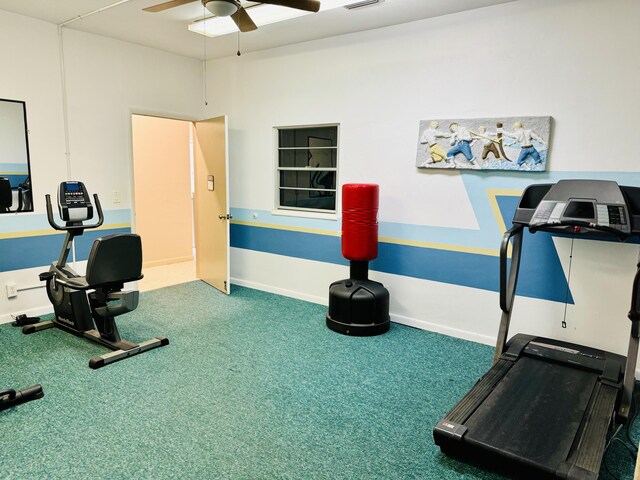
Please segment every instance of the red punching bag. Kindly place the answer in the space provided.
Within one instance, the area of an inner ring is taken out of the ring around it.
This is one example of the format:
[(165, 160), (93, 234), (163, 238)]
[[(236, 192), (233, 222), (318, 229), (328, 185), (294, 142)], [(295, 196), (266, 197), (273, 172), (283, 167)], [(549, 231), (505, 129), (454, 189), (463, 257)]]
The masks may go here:
[(369, 261), (378, 257), (378, 222), (379, 188), (377, 184), (344, 184), (342, 190), (342, 254), (347, 260), (362, 261)]
[(389, 312), (389, 293), (383, 285), (368, 278), (368, 263), (378, 257), (378, 210), (379, 186), (374, 184), (345, 184), (342, 188), (342, 255), (350, 261), (350, 278), (332, 283), (329, 289), (329, 308), (326, 317), (326, 324), (331, 330), (347, 335), (367, 336), (380, 334), (389, 330), (390, 323)]

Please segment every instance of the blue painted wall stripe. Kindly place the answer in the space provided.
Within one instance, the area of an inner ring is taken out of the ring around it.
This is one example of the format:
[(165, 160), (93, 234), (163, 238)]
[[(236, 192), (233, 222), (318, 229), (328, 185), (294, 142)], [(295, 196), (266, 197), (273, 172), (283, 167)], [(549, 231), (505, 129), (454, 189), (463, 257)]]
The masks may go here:
[[(492, 291), (499, 292), (499, 257), (417, 247), (379, 242), (379, 257), (371, 263), (371, 270)], [(231, 229), (231, 243), (232, 247), (348, 266), (347, 262), (341, 255), (340, 238), (309, 233), (232, 224)], [(518, 295), (560, 302), (564, 302), (566, 291), (566, 281), (549, 234), (539, 233), (534, 236), (528, 233), (525, 240), (529, 245), (523, 256), (521, 271), (521, 279), (517, 291)], [(548, 261), (539, 261), (536, 255), (550, 248), (554, 251), (544, 253), (542, 257)], [(569, 303), (574, 302), (569, 295)], [(345, 277), (349, 273), (345, 269)]]
[[(53, 234), (39, 236), (5, 239), (0, 239), (0, 272), (17, 270), (48, 265), (58, 259), (65, 235)], [(87, 259), (94, 240), (100, 237), (118, 233), (129, 233), (131, 228), (119, 228), (102, 230), (86, 231), (83, 236), (76, 238), (76, 260), (82, 261)]]

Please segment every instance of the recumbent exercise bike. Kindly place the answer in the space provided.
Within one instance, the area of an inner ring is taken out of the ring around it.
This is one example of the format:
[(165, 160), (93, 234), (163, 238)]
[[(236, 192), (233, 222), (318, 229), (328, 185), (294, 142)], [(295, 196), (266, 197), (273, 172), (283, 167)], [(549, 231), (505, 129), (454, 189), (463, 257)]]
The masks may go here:
[(46, 282), (47, 295), (53, 305), (55, 316), (52, 320), (25, 326), (22, 331), (28, 334), (55, 327), (78, 336), (82, 336), (106, 346), (115, 351), (90, 358), (89, 366), (95, 369), (158, 347), (169, 345), (169, 340), (164, 337), (158, 337), (139, 343), (134, 343), (121, 339), (115, 320), (116, 316), (132, 311), (138, 306), (139, 291), (122, 291), (125, 283), (142, 279), (142, 249), (140, 236), (133, 234), (115, 234), (99, 238), (94, 241), (88, 259), (85, 276), (80, 276), (66, 262), (75, 237), (83, 235), (85, 229), (96, 229), (104, 223), (104, 217), (98, 195), (93, 195), (99, 221), (91, 226), (83, 223), (93, 218), (93, 206), (84, 184), (76, 181), (68, 181), (60, 184), (58, 192), (58, 205), (60, 218), (67, 223), (62, 227), (54, 221), (50, 195), (46, 195), (47, 219), (54, 230), (67, 231), (58, 262), (53, 262), (48, 272), (40, 274), (39, 279)]

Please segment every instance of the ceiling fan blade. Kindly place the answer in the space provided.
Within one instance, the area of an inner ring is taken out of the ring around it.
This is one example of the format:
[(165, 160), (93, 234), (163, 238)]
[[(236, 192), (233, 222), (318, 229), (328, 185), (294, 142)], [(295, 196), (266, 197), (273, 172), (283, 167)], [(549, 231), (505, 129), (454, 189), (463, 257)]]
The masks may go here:
[(250, 17), (244, 8), (240, 7), (231, 17), (238, 27), (241, 32), (247, 32), (255, 30), (258, 28), (257, 26)]
[(183, 5), (189, 3), (191, 3), (198, 0), (173, 0), (166, 2), (145, 8), (142, 10), (147, 12), (154, 13), (160, 12), (165, 10)]
[(282, 6), (291, 8), (313, 12), (318, 12), (320, 8), (321, 4), (319, 0), (256, 0), (260, 3), (267, 4)]

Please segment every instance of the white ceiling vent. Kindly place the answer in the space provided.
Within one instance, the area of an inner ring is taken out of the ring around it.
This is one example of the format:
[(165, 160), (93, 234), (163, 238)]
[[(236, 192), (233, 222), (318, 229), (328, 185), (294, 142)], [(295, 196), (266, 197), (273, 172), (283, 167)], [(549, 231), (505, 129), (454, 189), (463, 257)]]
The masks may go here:
[(382, 3), (385, 0), (364, 0), (350, 4), (344, 6), (345, 9), (351, 10), (360, 8), (374, 5)]

